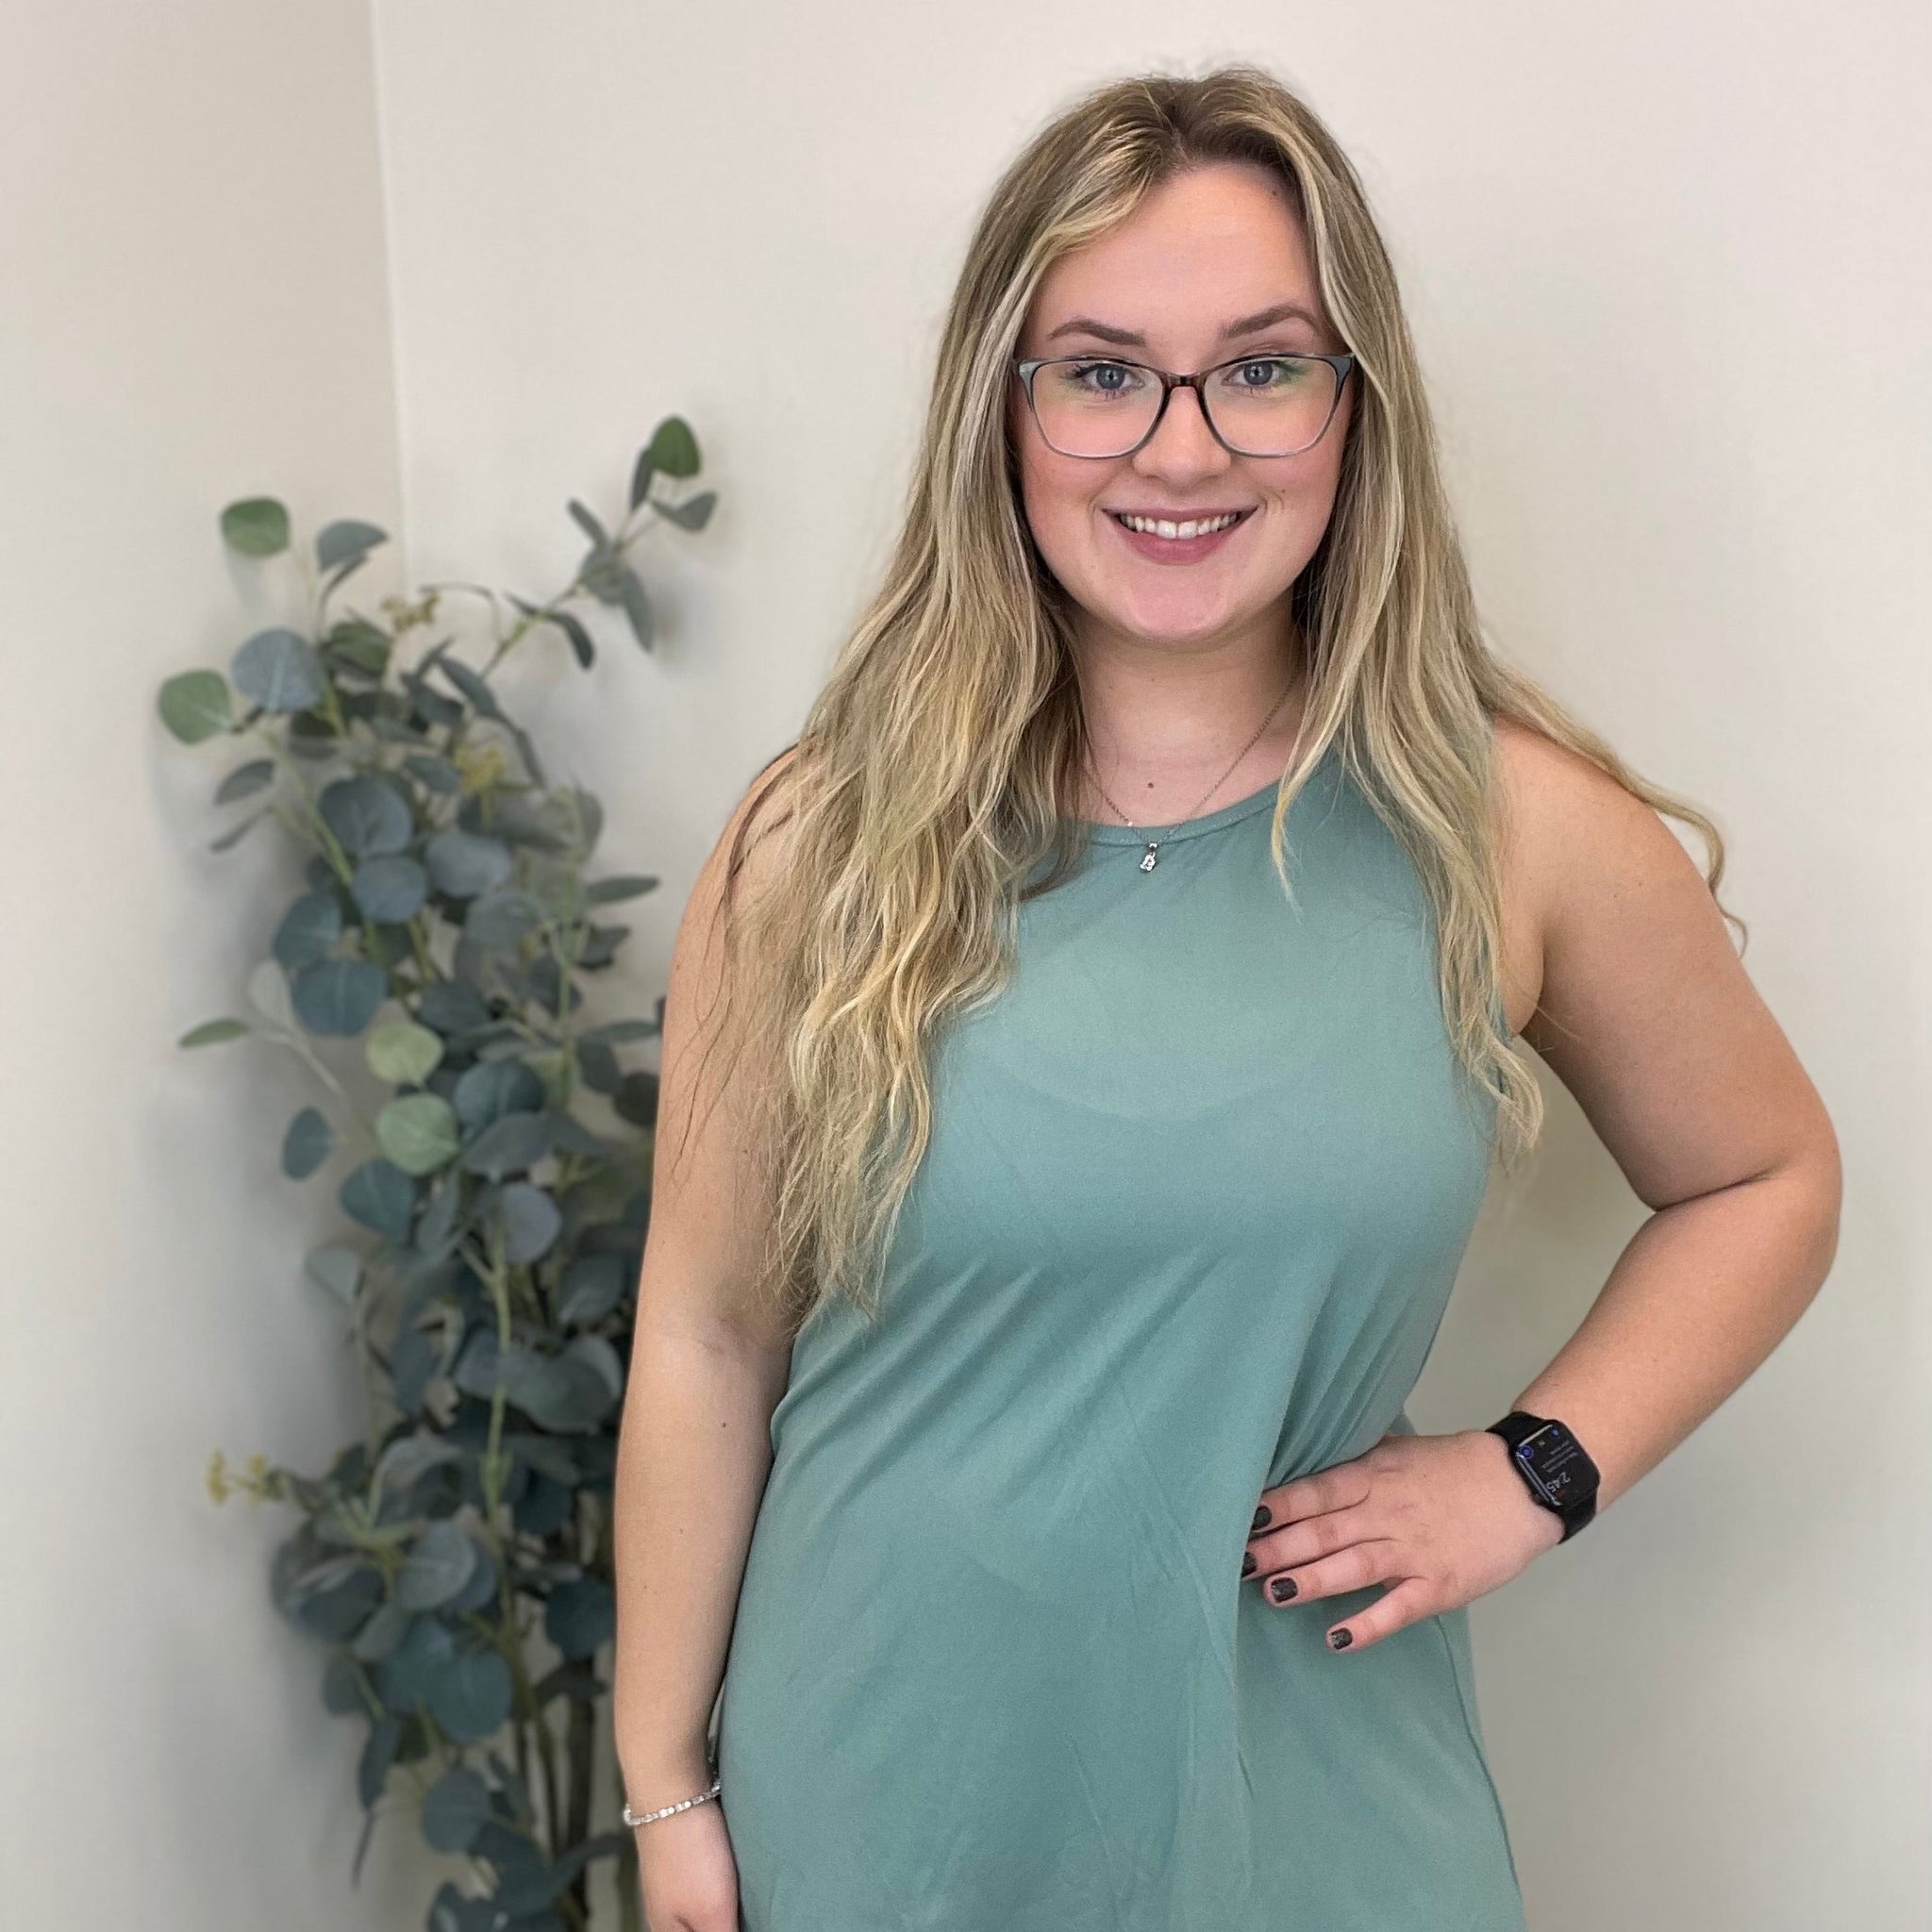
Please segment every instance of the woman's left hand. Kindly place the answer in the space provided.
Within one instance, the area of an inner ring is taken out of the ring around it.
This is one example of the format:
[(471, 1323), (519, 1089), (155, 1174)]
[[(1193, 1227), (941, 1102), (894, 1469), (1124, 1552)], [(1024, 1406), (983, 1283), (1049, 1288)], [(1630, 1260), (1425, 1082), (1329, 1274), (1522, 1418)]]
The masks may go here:
[(1466, 1604), (1508, 1581), (1562, 1537), (1562, 1520), (1535, 1501), (1510, 1461), (1507, 1443), (1485, 1429), (1438, 1436), (1388, 1434), (1361, 1457), (1263, 1491), (1258, 1501), (1269, 1516), (1246, 1540), (1254, 1581), (1271, 1606), (1277, 1578), (1291, 1577), (1295, 1587), (1284, 1607), (1384, 1582), (1391, 1586), (1376, 1601), (1326, 1632), (1330, 1648), (1362, 1648), (1420, 1619)]

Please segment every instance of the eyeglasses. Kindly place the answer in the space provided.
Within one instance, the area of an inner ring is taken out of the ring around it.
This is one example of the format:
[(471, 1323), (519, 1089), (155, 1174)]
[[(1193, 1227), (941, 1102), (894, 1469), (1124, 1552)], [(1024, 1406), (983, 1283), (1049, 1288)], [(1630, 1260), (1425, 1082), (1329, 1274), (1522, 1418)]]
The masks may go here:
[(1042, 438), (1057, 454), (1102, 460), (1133, 455), (1153, 436), (1175, 388), (1193, 389), (1209, 430), (1232, 455), (1278, 458), (1299, 454), (1320, 441), (1334, 417), (1345, 382), (1357, 360), (1355, 355), (1270, 354), (1239, 358), (1196, 374), (1180, 375), (1117, 358), (1090, 356), (1016, 360), (1014, 367)]

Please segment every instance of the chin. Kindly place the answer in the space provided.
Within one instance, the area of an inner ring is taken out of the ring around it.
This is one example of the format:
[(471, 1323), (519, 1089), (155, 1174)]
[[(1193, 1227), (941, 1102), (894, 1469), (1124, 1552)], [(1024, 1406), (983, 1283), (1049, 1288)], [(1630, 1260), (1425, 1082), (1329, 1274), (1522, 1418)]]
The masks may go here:
[(1241, 613), (1235, 601), (1223, 596), (1153, 596), (1143, 599), (1115, 599), (1092, 607), (1105, 623), (1123, 633), (1158, 641), (1184, 642), (1212, 636), (1239, 621)]

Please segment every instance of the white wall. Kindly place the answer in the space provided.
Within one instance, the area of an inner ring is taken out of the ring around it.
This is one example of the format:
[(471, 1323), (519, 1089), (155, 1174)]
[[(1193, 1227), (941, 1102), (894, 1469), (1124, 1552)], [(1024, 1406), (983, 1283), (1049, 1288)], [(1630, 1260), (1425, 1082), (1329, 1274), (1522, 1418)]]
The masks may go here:
[[(1498, 641), (1652, 774), (1712, 808), (1733, 843), (1726, 895), (1754, 927), (1746, 962), (1834, 1108), (1850, 1174), (1841, 1254), (1827, 1291), (1759, 1376), (1597, 1525), (1474, 1612), (1486, 1719), (1536, 1932), (1921, 1932), (1932, 1920), (1926, 1545), (1927, 1236), (1914, 1184), (1925, 1166), (1925, 805), (1914, 756), (1932, 721), (1926, 658), (1928, 31), (1914, 0), (1557, 8), (1503, 0), (1307, 7), (1238, 0), (984, 0), (973, 7), (570, 8), (417, 0), (378, 6), (412, 543), (432, 574), (510, 556), (548, 584), (577, 554), (561, 498), (593, 483), (617, 491), (631, 440), (674, 406), (699, 427), (724, 500), (711, 532), (664, 552), (680, 624), (666, 657), (531, 679), (559, 731), (583, 740), (621, 837), (667, 874), (656, 955), (700, 852), (756, 764), (791, 734), (887, 545), (944, 301), (978, 203), (1018, 142), (1077, 85), (1138, 66), (1253, 55), (1303, 84), (1362, 165), (1405, 276), (1479, 584)], [(1486, 1424), (1563, 1341), (1643, 1211), (1555, 1081), (1549, 1150), (1521, 1198), (1493, 1197), (1413, 1413), (1425, 1429)]]
[(231, 582), (215, 523), (224, 503), (258, 491), (283, 494), (306, 529), (347, 512), (393, 527), (400, 506), (369, 22), (358, 7), (214, 0), (166, 8), (86, 1), (10, 11), (0, 70), (0, 581), (5, 586), (6, 750), (0, 760), (0, 1459), (7, 1493), (0, 1611), (0, 1924), (9, 1932), (290, 1932), (422, 1923), (409, 1821), (378, 1837), (359, 1891), (351, 1889), (356, 1730), (319, 1709), (320, 1653), (275, 1617), (264, 1582), (269, 1550), (292, 1518), (209, 1502), (203, 1474), (214, 1447), (314, 1469), (359, 1425), (335, 1320), (298, 1265), (324, 1202), (278, 1176), (285, 1121), (308, 1094), (298, 1072), (245, 1046), (185, 1055), (173, 1042), (200, 1019), (232, 1009), (294, 874), (260, 831), (225, 857), (208, 854), (215, 779), (237, 757), (175, 745), (154, 716), (159, 680), (192, 664), (221, 664), (260, 622)]
[[(175, 1056), (173, 1036), (235, 998), (237, 960), (263, 942), (275, 867), (245, 846), (225, 865), (201, 852), (208, 775), (152, 722), (153, 685), (243, 636), (211, 530), (214, 508), (243, 489), (281, 490), (309, 522), (347, 511), (394, 525), (396, 420), (412, 572), (550, 590), (579, 555), (564, 498), (615, 506), (636, 444), (672, 408), (697, 426), (722, 506), (703, 537), (664, 532), (651, 571), (669, 636), (647, 659), (611, 625), (591, 674), (540, 641), (510, 681), (525, 716), (607, 799), (610, 853), (665, 878), (627, 972), (640, 997), (657, 990), (682, 891), (742, 782), (791, 733), (886, 549), (950, 278), (981, 196), (1024, 135), (1080, 84), (1136, 67), (1255, 56), (1304, 86), (1362, 165), (1402, 270), (1495, 638), (1657, 777), (1704, 801), (1733, 841), (1725, 894), (1753, 925), (1747, 962), (1833, 1108), (1850, 1174), (1840, 1261), (1822, 1298), (1757, 1379), (1597, 1525), (1474, 1609), (1484, 1715), (1537, 1932), (1919, 1932), (1931, 1917), (1926, 1405), (1926, 814), (1915, 755), (1932, 720), (1925, 646), (1928, 25), (1912, 0), (1569, 8), (1179, 0), (724, 9), (375, 0), (375, 61), (356, 8), (93, 6), (13, 31), (0, 83), (6, 255), (1, 545), (14, 622), (3, 938), (8, 1269), (0, 1403), (23, 1575), (7, 1590), (3, 1922), (85, 1928), (417, 1924), (420, 1877), (400, 1850), (350, 1894), (347, 1738), (311, 1717), (311, 1658), (268, 1613), (258, 1574), (272, 1526), (200, 1496), (208, 1448), (312, 1458), (352, 1412), (327, 1318), (293, 1274), (306, 1208), (275, 1175), (272, 1144), (303, 1089), (292, 1070)], [(1527, 1188), (1493, 1198), (1413, 1413), (1424, 1429), (1484, 1423), (1563, 1341), (1642, 1211), (1554, 1081), (1551, 1141)], [(386, 196), (398, 395), (391, 398), (379, 194)]]

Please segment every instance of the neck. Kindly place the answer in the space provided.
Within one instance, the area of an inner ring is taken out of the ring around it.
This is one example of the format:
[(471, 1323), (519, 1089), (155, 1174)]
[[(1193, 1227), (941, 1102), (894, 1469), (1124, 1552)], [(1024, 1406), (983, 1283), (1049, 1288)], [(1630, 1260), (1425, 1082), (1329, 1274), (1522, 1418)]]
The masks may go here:
[(1083, 640), (1075, 652), (1087, 742), (1079, 774), (1081, 816), (1147, 824), (1206, 811), (1251, 794), (1279, 775), (1294, 750), (1305, 708), (1305, 659), (1298, 636), (1277, 630), (1200, 648), (1152, 645), (1141, 640)]

